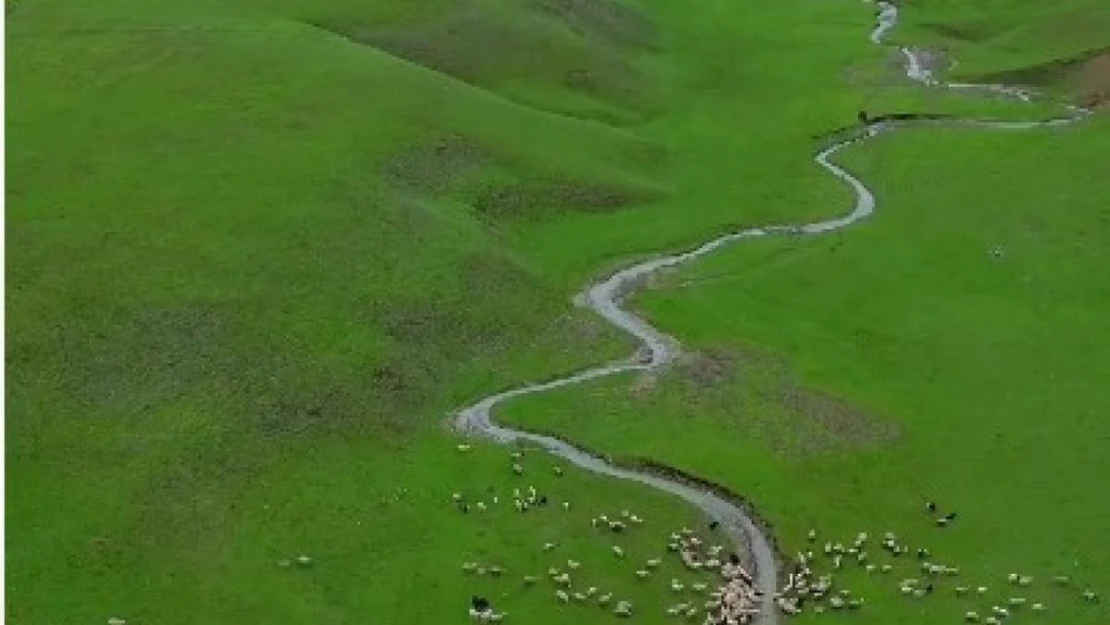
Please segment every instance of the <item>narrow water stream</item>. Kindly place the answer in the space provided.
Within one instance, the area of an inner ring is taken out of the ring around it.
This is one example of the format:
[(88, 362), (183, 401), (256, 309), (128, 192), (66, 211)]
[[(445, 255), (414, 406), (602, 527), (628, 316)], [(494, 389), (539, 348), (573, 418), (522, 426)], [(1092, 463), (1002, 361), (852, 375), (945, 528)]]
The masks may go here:
[[(692, 250), (659, 257), (627, 267), (590, 286), (575, 299), (638, 340), (647, 356), (640, 360), (601, 366), (545, 382), (530, 384), (489, 396), (457, 413), (454, 424), (461, 432), (507, 444), (530, 442), (586, 470), (619, 479), (638, 482), (682, 498), (719, 522), (740, 552), (759, 589), (764, 591), (762, 611), (756, 622), (765, 625), (778, 622), (779, 616), (772, 599), (778, 583), (778, 563), (773, 543), (742, 504), (682, 480), (664, 477), (656, 473), (619, 467), (560, 439), (495, 424), (491, 413), (496, 406), (516, 397), (549, 391), (616, 374), (653, 371), (673, 361), (680, 352), (678, 341), (622, 306), (622, 300), (654, 272), (690, 262), (742, 240), (785, 234), (816, 235), (842, 229), (871, 215), (877, 205), (873, 194), (860, 180), (829, 160), (835, 153), (851, 145), (901, 127), (928, 125), (962, 125), (998, 129), (1026, 129), (1074, 123), (1089, 114), (1084, 110), (1068, 106), (1071, 116), (1041, 121), (924, 120), (876, 122), (860, 128), (854, 136), (831, 145), (815, 155), (814, 160), (821, 167), (853, 189), (856, 197), (852, 210), (841, 217), (803, 225), (781, 225), (747, 229), (717, 237)], [(936, 81), (918, 52), (902, 46), (898, 49), (906, 59), (905, 76), (926, 86), (939, 88), (981, 89), (1029, 100), (1033, 97), (1032, 91), (999, 85), (946, 84)], [(879, 46), (898, 20), (898, 7), (886, 2), (878, 2), (877, 24), (869, 38)]]

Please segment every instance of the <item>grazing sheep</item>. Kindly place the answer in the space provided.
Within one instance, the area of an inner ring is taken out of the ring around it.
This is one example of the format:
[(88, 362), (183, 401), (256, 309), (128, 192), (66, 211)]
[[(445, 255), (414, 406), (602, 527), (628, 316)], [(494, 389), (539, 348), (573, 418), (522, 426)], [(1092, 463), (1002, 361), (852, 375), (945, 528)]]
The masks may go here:
[(649, 569), (656, 568), (661, 565), (661, 559), (650, 559), (645, 562), (645, 567)]
[(557, 599), (561, 602), (565, 603), (569, 603), (570, 599), (569, 595), (565, 590), (560, 589), (555, 591), (555, 595)]
[(1027, 603), (1027, 599), (1023, 597), (1010, 597), (1007, 602), (1011, 607), (1019, 607)]
[(676, 552), (679, 550), (680, 546), (677, 542), (669, 542), (667, 546), (667, 550), (672, 552)]
[(817, 533), (815, 529), (810, 529), (807, 535), (808, 540), (809, 542), (813, 542), (815, 541), (817, 537)]
[(634, 514), (628, 517), (629, 521), (634, 524), (639, 525), (643, 523), (642, 519), (638, 516)]
[(587, 598), (585, 594), (580, 592), (575, 592), (572, 596), (575, 601), (581, 602), (585, 602)]
[(965, 595), (969, 592), (969, 588), (965, 586), (957, 586), (954, 590), (957, 595), (961, 596)]
[(611, 548), (612, 552), (618, 557), (623, 558), (624, 556), (624, 552), (622, 548), (614, 544)]
[(301, 555), (296, 558), (296, 562), (299, 566), (306, 567), (311, 566), (313, 562), (312, 558), (306, 555)]
[(1033, 576), (1020, 576), (1016, 583), (1020, 586), (1030, 586), (1033, 582)]
[(880, 571), (884, 573), (888, 573), (892, 571), (892, 566), (888, 564), (884, 564), (880, 566)]
[(1004, 618), (1009, 617), (1009, 611), (1003, 607), (995, 605), (991, 609), (994, 614), (999, 617)]
[(1082, 593), (1082, 598), (1087, 601), (1093, 603), (1099, 603), (1099, 598), (1097, 594), (1092, 590), (1088, 589)]
[(1035, 612), (1042, 612), (1046, 611), (1046, 607), (1041, 603), (1034, 603), (1029, 607)]
[(987, 625), (1000, 625), (1001, 621), (993, 616), (989, 616), (983, 621)]
[(569, 569), (574, 570), (580, 568), (580, 564), (578, 561), (572, 560), (567, 560), (567, 565)]
[(845, 604), (844, 600), (841, 597), (835, 596), (829, 599), (829, 605), (832, 609), (837, 610), (842, 609)]
[(587, 589), (586, 594), (586, 595), (591, 597), (597, 593), (598, 589), (592, 586)]
[(876, 565), (872, 564), (867, 564), (865, 567), (865, 571), (870, 574), (874, 573), (878, 568)]
[(549, 567), (548, 572), (547, 570), (548, 575), (554, 577), (560, 574), (559, 570), (553, 567)]
[(570, 577), (568, 573), (564, 573), (556, 576), (552, 579), (556, 583), (565, 586), (569, 586), (571, 582)]
[(118, 617), (110, 617), (108, 620), (108, 625), (126, 625), (126, 620), (122, 618)]
[(563, 469), (557, 466), (554, 468), (554, 472), (555, 476), (559, 477), (563, 476)]
[(478, 567), (477, 563), (471, 562), (466, 562), (461, 565), (461, 570), (468, 573), (476, 571)]
[(524, 584), (530, 586), (536, 584), (538, 581), (538, 577), (534, 576), (524, 576), (523, 580)]
[(978, 586), (976, 590), (977, 594), (978, 594), (982, 595), (987, 593), (988, 592), (988, 588), (984, 586)]
[(543, 550), (545, 551), (549, 551), (555, 549), (558, 545), (554, 542), (546, 542), (543, 546)]
[(487, 572), (487, 568), (483, 566), (480, 566), (476, 569), (476, 573), (481, 576), (485, 575)]
[(519, 460), (523, 457), (523, 453), (518, 451), (513, 451), (510, 455), (513, 460)]
[(917, 557), (920, 559), (924, 559), (930, 556), (930, 552), (928, 549), (922, 548), (917, 549)]
[(611, 601), (612, 597), (612, 593), (608, 593), (603, 595), (598, 596), (597, 603), (602, 606), (606, 605)]
[(690, 586), (693, 591), (700, 592), (704, 592), (707, 588), (707, 584), (700, 582), (695, 582)]
[(471, 445), (467, 444), (458, 444), (457, 447), (458, 451), (463, 452), (469, 451), (471, 449)]
[(480, 501), (475, 504), (477, 509), (482, 512), (486, 511), (487, 507), (485, 503)]
[(463, 496), (460, 492), (456, 492), (451, 495), (453, 496), (452, 497), (453, 501), (457, 503), (462, 501), (463, 497)]
[(632, 606), (631, 602), (627, 601), (619, 601), (613, 612), (618, 616), (623, 617), (630, 617), (632, 614)]
[(970, 611), (965, 614), (964, 619), (967, 622), (980, 622), (980, 617), (978, 613), (973, 611)]
[(501, 576), (504, 572), (504, 569), (498, 566), (489, 567), (488, 572), (491, 575), (497, 577)]
[(640, 579), (645, 579), (650, 576), (650, 572), (642, 569), (635, 572), (636, 576)]
[(564, 501), (562, 504), (564, 509), (569, 510), (570, 506), (570, 502), (568, 501)]
[(513, 463), (511, 467), (513, 473), (519, 476), (523, 474), (523, 467), (519, 464)]
[(1069, 576), (1065, 575), (1058, 575), (1053, 578), (1054, 583), (1061, 586), (1065, 586), (1069, 584), (1071, 580)]
[(665, 611), (670, 616), (677, 616), (682, 612), (683, 608), (676, 606), (672, 606)]
[(619, 521), (612, 521), (608, 524), (611, 531), (618, 533), (622, 532), (626, 529), (626, 525)]
[(716, 520), (712, 520), (708, 525), (708, 526), (710, 530), (715, 530), (719, 528), (720, 522)]
[(679, 592), (684, 589), (684, 584), (676, 579), (672, 579), (670, 583), (670, 588), (671, 586), (672, 591)]

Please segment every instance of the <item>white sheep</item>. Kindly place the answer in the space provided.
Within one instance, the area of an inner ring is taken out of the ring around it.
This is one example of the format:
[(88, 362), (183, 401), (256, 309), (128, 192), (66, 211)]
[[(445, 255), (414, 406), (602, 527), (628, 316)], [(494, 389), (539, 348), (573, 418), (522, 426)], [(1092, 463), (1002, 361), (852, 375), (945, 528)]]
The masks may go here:
[(543, 550), (545, 551), (549, 551), (555, 549), (558, 545), (554, 542), (546, 542), (543, 546)]
[(624, 557), (624, 551), (620, 546), (614, 545), (610, 548), (615, 556), (622, 558)]
[(523, 475), (523, 468), (520, 464), (514, 463), (511, 466), (513, 473), (517, 475)]
[(457, 447), (458, 451), (463, 452), (469, 451), (471, 449), (471, 445), (467, 444), (458, 444)]
[(564, 573), (553, 578), (553, 581), (558, 584), (565, 586), (569, 586), (571, 582), (569, 574)]
[(1099, 603), (1099, 597), (1093, 590), (1087, 589), (1082, 594), (1083, 599), (1089, 602), (1094, 603)]
[(980, 618), (979, 614), (973, 611), (969, 611), (965, 613), (964, 620), (967, 622), (979, 622)]
[(684, 589), (684, 584), (676, 579), (672, 579), (670, 583), (670, 588), (671, 586), (672, 591), (679, 592)]
[(649, 571), (641, 569), (635, 572), (636, 576), (640, 579), (646, 579), (650, 575)]
[(478, 567), (477, 563), (471, 562), (464, 562), (461, 566), (461, 570), (464, 572), (474, 572)]
[(988, 592), (988, 588), (984, 586), (978, 586), (976, 590), (977, 594), (982, 595), (987, 593)]
[(1030, 586), (1033, 582), (1033, 576), (1020, 576), (1016, 583), (1020, 586)]
[(581, 602), (585, 602), (587, 598), (585, 594), (580, 592), (575, 592), (572, 596), (576, 601)]
[(538, 582), (538, 577), (534, 576), (524, 576), (523, 580), (525, 585), (533, 585)]
[(1012, 607), (1019, 607), (1025, 604), (1028, 600), (1024, 597), (1012, 597), (1008, 599), (1008, 604)]
[(661, 559), (650, 559), (645, 562), (645, 567), (650, 569), (652, 568), (656, 568), (661, 565)]
[(597, 597), (597, 603), (602, 606), (606, 605), (611, 601), (612, 597), (611, 593), (601, 595)]
[(628, 617), (632, 615), (632, 606), (631, 602), (627, 601), (619, 601), (614, 611), (615, 614), (622, 617)]
[(580, 568), (580, 564), (578, 561), (572, 560), (567, 560), (567, 565), (569, 569), (574, 570)]
[(591, 597), (597, 593), (598, 591), (597, 587), (590, 586), (592, 587), (587, 588), (586, 595)]
[(1038, 612), (1042, 612), (1046, 611), (1046, 607), (1041, 603), (1034, 603), (1030, 606), (1033, 611)]
[(126, 620), (122, 618), (118, 617), (110, 617), (108, 620), (108, 625), (126, 625)]
[(561, 589), (555, 591), (555, 595), (558, 600), (564, 603), (569, 603), (570, 598), (568, 593)]

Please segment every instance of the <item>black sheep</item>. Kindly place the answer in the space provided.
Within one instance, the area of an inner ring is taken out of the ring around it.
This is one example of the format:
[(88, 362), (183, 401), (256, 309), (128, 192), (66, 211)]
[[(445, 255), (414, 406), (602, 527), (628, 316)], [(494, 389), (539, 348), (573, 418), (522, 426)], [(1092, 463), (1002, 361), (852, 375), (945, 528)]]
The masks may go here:
[(719, 526), (720, 525), (719, 521), (715, 520), (714, 520), (709, 523), (709, 529), (712, 530), (716, 530)]
[(486, 598), (474, 595), (471, 600), (472, 606), (476, 611), (480, 612), (484, 612), (490, 609), (490, 602)]

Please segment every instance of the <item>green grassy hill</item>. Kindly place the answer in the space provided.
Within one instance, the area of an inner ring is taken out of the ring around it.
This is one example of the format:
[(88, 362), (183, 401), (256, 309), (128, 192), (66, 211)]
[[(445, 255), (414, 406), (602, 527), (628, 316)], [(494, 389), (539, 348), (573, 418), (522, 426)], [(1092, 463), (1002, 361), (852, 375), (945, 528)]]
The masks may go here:
[[(8, 611), (12, 624), (84, 622), (122, 615), (134, 623), (345, 623), (461, 620), (470, 593), (485, 592), (528, 623), (564, 622), (548, 587), (522, 592), (518, 576), (552, 565), (537, 549), (547, 539), (566, 543), (560, 558), (582, 558), (596, 584), (636, 599), (649, 623), (666, 619), (653, 586), (637, 585), (628, 565), (589, 556), (609, 548), (582, 533), (592, 515), (625, 507), (646, 511), (648, 532), (628, 538), (628, 551), (649, 558), (676, 525), (696, 522), (685, 507), (648, 491), (570, 473), (559, 482), (537, 457), (524, 480), (574, 504), (525, 518), (506, 511), (464, 517), (449, 503), (452, 491), (506, 493), (518, 484), (504, 466), (506, 452), (482, 446), (460, 455), (441, 421), (449, 410), (495, 390), (626, 354), (629, 343), (569, 304), (569, 295), (600, 268), (660, 248), (681, 246), (739, 224), (799, 220), (838, 211), (848, 196), (809, 161), (818, 134), (854, 122), (856, 110), (926, 110), (1020, 116), (1028, 109), (908, 87), (867, 40), (871, 7), (857, 2), (708, 2), (697, 9), (660, 2), (368, 0), (321, 4), (294, 0), (163, 2), (39, 0), (19, 3), (8, 15), (7, 327)], [(461, 576), (459, 563), (485, 557), (500, 560), (512, 573), (500, 582)], [(311, 570), (284, 570), (275, 563), (303, 552), (316, 559)], [(611, 619), (599, 609), (575, 618)]]

